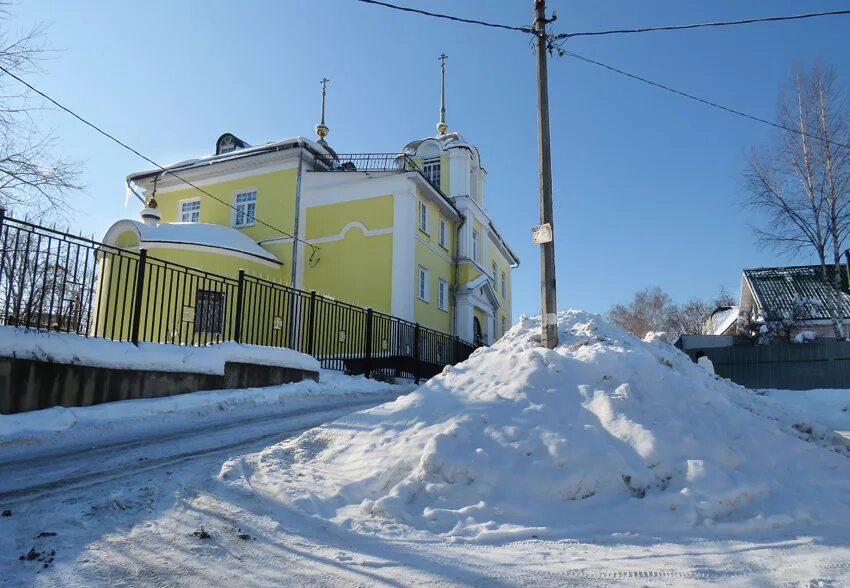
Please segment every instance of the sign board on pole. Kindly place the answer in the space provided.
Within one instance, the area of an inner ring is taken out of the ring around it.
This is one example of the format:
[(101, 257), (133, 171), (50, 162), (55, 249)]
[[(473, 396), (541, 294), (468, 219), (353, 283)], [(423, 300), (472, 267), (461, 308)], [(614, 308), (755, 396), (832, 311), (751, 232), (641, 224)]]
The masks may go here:
[(534, 244), (542, 244), (551, 242), (553, 239), (551, 224), (550, 223), (546, 223), (532, 228), (532, 240)]

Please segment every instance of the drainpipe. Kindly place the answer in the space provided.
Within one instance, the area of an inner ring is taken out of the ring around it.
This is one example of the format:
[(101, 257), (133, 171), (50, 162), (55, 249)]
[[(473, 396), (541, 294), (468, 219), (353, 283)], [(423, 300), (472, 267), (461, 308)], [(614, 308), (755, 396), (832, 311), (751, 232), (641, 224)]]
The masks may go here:
[[(299, 164), (296, 183), (295, 205), (293, 234), (296, 239), (299, 235), (301, 190), (303, 169), (304, 147), (300, 140), (298, 145), (301, 149), (299, 153)], [(297, 280), (298, 254), (298, 241), (294, 238), (292, 242), (292, 256), (291, 287), (298, 288)]]
[(460, 214), (460, 222), (457, 227), (456, 232), (456, 239), (455, 244), (456, 254), (454, 260), (454, 284), (455, 282), (453, 301), (453, 329), (455, 336), (459, 336), (458, 329), (458, 321), (457, 317), (458, 311), (458, 301), (457, 297), (459, 270), (459, 261), (460, 255), (459, 251), (460, 247), (460, 232), (465, 223), (466, 219), (465, 215)]

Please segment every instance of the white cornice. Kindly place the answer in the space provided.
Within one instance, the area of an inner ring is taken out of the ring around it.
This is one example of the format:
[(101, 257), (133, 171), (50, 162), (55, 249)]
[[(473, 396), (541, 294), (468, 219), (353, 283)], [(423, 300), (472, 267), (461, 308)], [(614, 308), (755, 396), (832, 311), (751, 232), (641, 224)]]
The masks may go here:
[[(297, 168), (299, 149), (290, 150), (260, 154), (247, 158), (237, 159), (220, 162), (200, 167), (175, 171), (181, 178), (199, 186), (211, 185), (277, 171)], [(167, 173), (164, 173), (157, 183), (157, 193), (167, 193), (181, 190), (192, 189), (186, 183)], [(152, 191), (153, 179), (147, 178), (136, 183), (148, 192)]]

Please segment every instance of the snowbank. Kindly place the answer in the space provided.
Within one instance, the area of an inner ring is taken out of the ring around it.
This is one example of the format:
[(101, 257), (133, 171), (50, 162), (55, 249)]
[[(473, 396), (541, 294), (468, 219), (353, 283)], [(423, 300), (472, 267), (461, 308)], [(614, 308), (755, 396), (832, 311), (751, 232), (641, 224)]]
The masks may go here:
[(225, 362), (240, 362), (313, 371), (320, 371), (319, 362), (312, 357), (289, 349), (246, 345), (230, 342), (200, 347), (181, 346), (168, 344), (142, 343), (137, 347), (129, 342), (117, 342), (99, 338), (87, 338), (75, 334), (46, 332), (17, 327), (0, 327), (0, 357), (9, 357), (121, 369), (136, 369), (202, 373), (223, 375)]
[(524, 318), (492, 347), (479, 350), (465, 363), (449, 368), (408, 396), (312, 430), (295, 439), (225, 463), (218, 477), (234, 491), (261, 494), (289, 507), (358, 531), (388, 536), (437, 536), (458, 541), (486, 541), (534, 537), (592, 537), (644, 533), (660, 535), (737, 534), (814, 526), (842, 528), (850, 518), (850, 449), (845, 439), (831, 433), (814, 434), (784, 408), (726, 380), (711, 375), (678, 350), (655, 339), (645, 342), (610, 326), (595, 315), (570, 310), (559, 314), (560, 346), (552, 351), (539, 346), (539, 319)]
[(370, 394), (403, 393), (410, 388), (324, 370), (320, 372), (320, 381), (307, 380), (295, 383), (262, 388), (198, 392), (158, 398), (128, 400), (101, 404), (87, 407), (58, 407), (10, 415), (0, 415), (0, 461), (45, 452), (54, 446), (67, 450), (77, 442), (90, 447), (107, 441), (112, 442), (148, 437), (159, 433), (191, 429), (254, 416), (264, 416), (297, 408), (306, 403), (314, 405), (329, 398), (355, 397)]

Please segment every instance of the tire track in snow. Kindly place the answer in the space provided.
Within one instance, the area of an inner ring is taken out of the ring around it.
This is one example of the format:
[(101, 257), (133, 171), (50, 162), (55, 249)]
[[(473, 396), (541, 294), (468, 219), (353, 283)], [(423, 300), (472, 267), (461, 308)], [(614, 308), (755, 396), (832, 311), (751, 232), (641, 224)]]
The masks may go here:
[[(0, 491), (0, 502), (12, 505), (23, 500), (30, 501), (51, 496), (58, 492), (100, 484), (131, 475), (158, 469), (196, 458), (223, 452), (230, 452), (273, 439), (298, 433), (362, 407), (378, 405), (395, 397), (395, 392), (388, 395), (374, 395), (361, 400), (324, 404), (271, 417), (263, 417), (230, 424), (212, 433), (207, 429), (195, 429), (183, 434), (169, 435), (161, 439), (138, 441), (113, 445), (75, 454), (75, 462), (84, 461), (97, 464), (96, 469), (81, 468), (74, 475), (35, 484), (27, 483), (32, 477), (25, 472), (30, 462), (20, 462), (16, 464), (17, 479), (27, 484)], [(210, 446), (209, 442), (196, 449), (174, 453), (151, 459), (145, 459), (117, 465), (111, 460), (98, 461), (99, 455), (116, 457), (119, 463), (128, 457), (135, 460), (136, 450), (167, 446), (172, 442), (196, 440), (206, 437), (223, 437), (237, 429), (263, 424), (267, 426), (279, 421), (300, 420), (305, 421), (294, 427), (241, 438), (237, 441)], [(31, 466), (39, 476), (45, 473), (38, 468), (48, 468), (53, 460), (62, 458), (40, 457), (32, 461)]]

